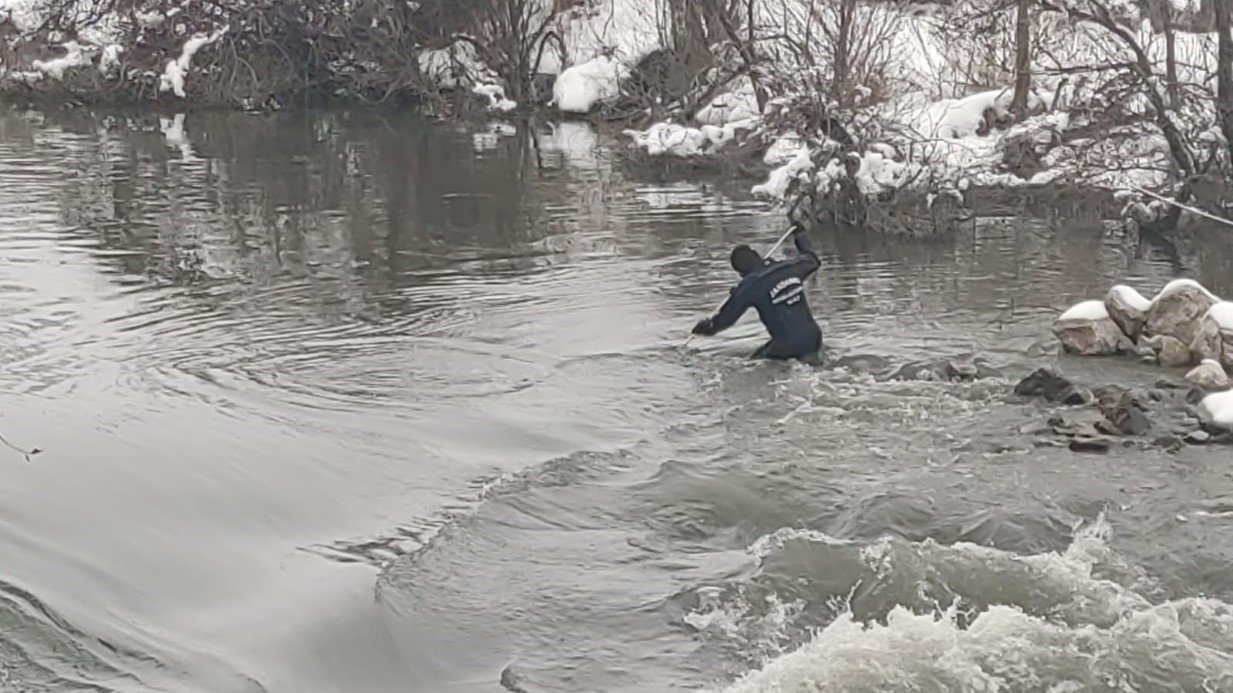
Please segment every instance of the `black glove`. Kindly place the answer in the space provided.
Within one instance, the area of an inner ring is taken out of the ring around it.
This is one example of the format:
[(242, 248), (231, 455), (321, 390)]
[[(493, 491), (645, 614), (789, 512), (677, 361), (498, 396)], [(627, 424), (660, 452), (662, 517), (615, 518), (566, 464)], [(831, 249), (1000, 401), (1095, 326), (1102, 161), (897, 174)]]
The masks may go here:
[(698, 335), (709, 335), (713, 334), (713, 326), (711, 318), (705, 318), (696, 323), (691, 333)]

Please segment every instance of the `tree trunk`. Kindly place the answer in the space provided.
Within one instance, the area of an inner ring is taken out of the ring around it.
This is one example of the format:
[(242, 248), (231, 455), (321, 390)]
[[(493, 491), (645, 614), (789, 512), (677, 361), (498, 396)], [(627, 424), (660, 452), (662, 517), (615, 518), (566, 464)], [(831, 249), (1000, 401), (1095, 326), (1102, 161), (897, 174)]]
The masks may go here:
[(1031, 86), (1031, 63), (1030, 42), (1031, 38), (1030, 23), (1030, 0), (1018, 0), (1018, 7), (1016, 27), (1015, 86), (1012, 103), (1012, 111), (1019, 116), (1026, 116), (1028, 109), (1028, 97)]
[(1233, 37), (1230, 33), (1231, 29), (1231, 10), (1228, 2), (1218, 0), (1215, 4), (1215, 18), (1218, 34), (1218, 52), (1217, 85), (1218, 100), (1217, 107), (1221, 130), (1225, 138), (1231, 159), (1233, 162)]
[(1177, 109), (1180, 104), (1180, 92), (1177, 68), (1176, 43), (1176, 32), (1173, 20), (1174, 10), (1171, 0), (1151, 0), (1148, 5), (1149, 15), (1153, 32), (1164, 34), (1166, 51), (1165, 61), (1166, 69), (1166, 86), (1170, 107)]
[(834, 48), (832, 97), (840, 104), (848, 105), (848, 95), (850, 91), (850, 56), (854, 17), (856, 10), (856, 0), (841, 0), (839, 11), (839, 24)]
[(673, 37), (673, 63), (668, 82), (669, 91), (676, 97), (688, 92), (697, 76), (711, 65), (712, 58), (705, 14), (706, 6), (694, 0), (673, 0), (669, 3)]

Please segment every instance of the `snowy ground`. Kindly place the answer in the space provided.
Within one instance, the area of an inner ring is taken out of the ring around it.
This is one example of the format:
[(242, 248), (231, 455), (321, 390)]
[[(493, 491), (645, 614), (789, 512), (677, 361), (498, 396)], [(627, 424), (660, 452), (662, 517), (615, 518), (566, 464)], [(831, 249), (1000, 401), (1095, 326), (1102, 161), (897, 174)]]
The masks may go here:
[[(66, 52), (58, 57), (32, 60), (29, 69), (5, 66), (2, 70), (5, 78), (35, 86), (43, 80), (62, 80), (68, 71), (80, 68), (97, 69), (106, 75), (116, 68), (125, 49), (121, 42), (125, 24), (118, 14), (108, 12), (95, 22), (79, 28), (76, 39), (70, 39), (59, 45)], [(230, 29), (226, 26), (221, 26), (210, 32), (183, 32), (183, 41), (179, 54), (168, 55), (159, 78), (159, 91), (171, 92), (181, 99), (186, 98), (185, 85), (190, 75), (193, 57), (202, 48), (216, 41)], [(17, 30), (22, 32), (36, 30), (46, 17), (48, 0), (0, 0), (0, 17), (9, 20)], [(163, 12), (154, 11), (134, 13), (132, 20), (144, 26), (157, 26), (173, 19), (182, 10), (173, 8)]]
[[(1087, 124), (1082, 110), (1109, 107), (1094, 98), (1100, 75), (1083, 73), (1065, 79), (1047, 74), (1076, 66), (1099, 66), (1128, 60), (1128, 52), (1102, 28), (1082, 25), (1056, 14), (1038, 16), (1035, 26), (1040, 46), (1033, 69), (1037, 76), (1031, 101), (1037, 115), (1010, 128), (982, 129), (986, 111), (1007, 118), (1012, 94), (1009, 70), (976, 69), (977, 56), (994, 56), (985, 62), (1009, 66), (1013, 61), (1013, 37), (947, 33), (932, 13), (905, 14), (885, 5), (861, 7), (859, 21), (868, 28), (862, 65), (871, 84), (888, 98), (861, 114), (878, 120), (878, 132), (854, 132), (865, 145), (856, 174), (859, 189), (871, 195), (891, 189), (915, 189), (934, 193), (964, 191), (972, 187), (1035, 186), (1063, 180), (1105, 188), (1152, 187), (1164, 184), (1170, 163), (1166, 142), (1152, 126), (1139, 126), (1103, 140), (1082, 140), (1058, 147), (1048, 146), (1063, 139), (1067, 131)], [(751, 192), (771, 198), (781, 198), (794, 178), (812, 181), (823, 189), (846, 174), (843, 162), (826, 156), (836, 143), (802, 141), (801, 134), (763, 127), (750, 80), (741, 78), (690, 123), (657, 123), (644, 131), (628, 132), (632, 145), (656, 156), (694, 157), (721, 154), (736, 130), (777, 138), (765, 162), (777, 168)], [(568, 25), (569, 66), (561, 72), (554, 99), (561, 110), (583, 112), (617, 92), (619, 81), (638, 58), (662, 45), (655, 22), (661, 9), (646, 0), (608, 0), (601, 10)], [(830, 65), (803, 65), (777, 36), (817, 34), (804, 9), (807, 0), (770, 0), (759, 5), (759, 51), (776, 62), (770, 73), (808, 76), (811, 70), (827, 75)], [(1180, 81), (1214, 90), (1215, 35), (1177, 34), (1177, 52)], [(1025, 178), (1002, 170), (1007, 142), (1028, 137), (1041, 146), (1043, 170)], [(1203, 143), (1217, 137), (1211, 112), (1200, 107), (1176, 115), (1186, 134)], [(1139, 27), (1138, 37), (1155, 65), (1164, 65), (1164, 40), (1128, 5), (1119, 11)], [(1122, 103), (1123, 108), (1144, 111), (1147, 100), (1140, 97)], [(612, 47), (612, 59), (604, 56), (603, 46)], [(1087, 0), (1066, 0), (1081, 8)]]

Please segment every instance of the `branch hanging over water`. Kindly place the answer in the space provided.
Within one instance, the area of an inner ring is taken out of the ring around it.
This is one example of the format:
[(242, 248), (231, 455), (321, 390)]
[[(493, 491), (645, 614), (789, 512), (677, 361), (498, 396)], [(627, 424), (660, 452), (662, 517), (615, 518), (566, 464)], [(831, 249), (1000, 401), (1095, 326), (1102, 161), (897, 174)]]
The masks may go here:
[(28, 463), (31, 457), (42, 452), (42, 449), (36, 448), (26, 450), (15, 445), (10, 442), (2, 435), (0, 435), (0, 442), (11, 449), (23, 455), (23, 456)]
[(1201, 209), (1183, 204), (1177, 200), (1166, 197), (1145, 189), (1139, 186), (1131, 185), (1131, 189), (1154, 198), (1213, 221), (1221, 223), (1229, 226), (1233, 226), (1233, 221), (1205, 212)]

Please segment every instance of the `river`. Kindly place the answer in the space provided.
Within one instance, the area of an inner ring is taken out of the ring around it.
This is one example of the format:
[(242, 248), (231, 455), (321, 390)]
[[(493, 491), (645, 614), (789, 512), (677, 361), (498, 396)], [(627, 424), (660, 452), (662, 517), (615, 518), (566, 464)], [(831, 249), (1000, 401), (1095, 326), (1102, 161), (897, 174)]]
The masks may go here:
[[(1198, 226), (1177, 257), (1129, 251), (1077, 208), (1041, 219), (983, 218), (955, 238), (909, 243), (835, 232), (814, 237), (824, 262), (808, 293), (838, 367), (756, 363), (743, 358), (763, 336), (752, 313), (727, 334), (682, 345), (691, 325), (719, 304), (732, 280), (726, 253), (737, 242), (767, 249), (783, 231), (783, 217), (747, 197), (748, 182), (653, 182), (622, 165), (619, 140), (575, 123), (505, 131), (351, 112), (171, 116), (5, 111), (0, 122), (0, 431), (11, 444), (44, 450), (30, 459), (0, 447), (0, 686), (7, 691), (411, 692), (446, 691), (1233, 691), (1233, 467), (1228, 448), (1123, 449), (1100, 456), (1035, 445), (1019, 428), (1046, 415), (1040, 404), (1008, 397), (1015, 380), (1041, 364), (1104, 382), (1156, 381), (1164, 372), (1124, 361), (1059, 358), (1048, 325), (1059, 310), (1123, 280), (1150, 294), (1174, 276), (1194, 276), (1218, 294), (1233, 295), (1233, 248), (1221, 230)], [(1002, 374), (965, 383), (897, 381), (869, 374), (920, 360), (976, 357)]]

